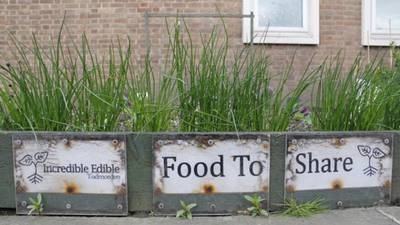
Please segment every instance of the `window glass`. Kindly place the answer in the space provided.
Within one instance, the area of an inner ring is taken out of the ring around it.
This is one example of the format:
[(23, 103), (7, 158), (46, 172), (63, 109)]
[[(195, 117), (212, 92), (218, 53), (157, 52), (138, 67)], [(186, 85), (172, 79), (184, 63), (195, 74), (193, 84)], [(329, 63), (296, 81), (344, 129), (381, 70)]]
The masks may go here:
[(399, 29), (400, 29), (400, 0), (376, 0), (376, 29), (380, 30)]
[[(243, 13), (247, 15), (254, 13), (254, 20), (250, 20), (249, 17), (243, 19), (243, 43), (261, 43), (284, 44), (310, 44), (312, 45), (319, 44), (319, 0), (243, 0)], [(254, 21), (254, 25), (250, 23)]]
[[(258, 25), (261, 27), (269, 27), (267, 26), (276, 27), (303, 27), (303, 0), (258, 0), (258, 6), (257, 4), (258, 12)], [(391, 0), (394, 1), (400, 1), (400, 0)]]

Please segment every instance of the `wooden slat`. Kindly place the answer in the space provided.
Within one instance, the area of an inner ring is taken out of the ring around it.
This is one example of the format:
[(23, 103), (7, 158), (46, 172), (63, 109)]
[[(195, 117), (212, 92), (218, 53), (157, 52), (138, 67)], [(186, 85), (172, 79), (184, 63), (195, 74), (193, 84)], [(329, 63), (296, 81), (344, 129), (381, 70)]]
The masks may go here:
[(15, 208), (15, 194), (13, 174), (13, 165), (12, 142), (12, 134), (5, 132), (0, 132), (0, 208)]
[(396, 132), (395, 134), (394, 132), (393, 145), (393, 160), (392, 177), (391, 198), (391, 203), (396, 205), (400, 205), (400, 132)]
[(152, 211), (152, 162), (153, 158), (152, 153), (152, 134), (131, 134), (127, 136), (127, 153), (128, 175), (128, 197), (129, 211)]
[(269, 209), (274, 211), (275, 210), (280, 209), (284, 201), (284, 191), (285, 185), (284, 181), (285, 171), (285, 165), (286, 143), (286, 136), (284, 133), (280, 134), (271, 134), (271, 139), (270, 162), (270, 175), (269, 198)]

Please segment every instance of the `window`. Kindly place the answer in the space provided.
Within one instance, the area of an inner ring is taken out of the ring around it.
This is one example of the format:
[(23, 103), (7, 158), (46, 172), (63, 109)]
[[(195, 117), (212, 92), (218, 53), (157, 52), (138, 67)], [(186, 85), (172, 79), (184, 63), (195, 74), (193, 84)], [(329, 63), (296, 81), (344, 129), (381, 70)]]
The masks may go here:
[(398, 46), (400, 43), (400, 0), (363, 0), (363, 28), (362, 37), (363, 45), (382, 46), (388, 46), (393, 42)]
[[(254, 27), (254, 34), (253, 39), (254, 43), (267, 43), (290, 44), (319, 44), (319, 0), (244, 0), (243, 5), (243, 13), (247, 15), (253, 12), (255, 16), (253, 25)], [(244, 18), (243, 23), (243, 40), (245, 43), (249, 43), (251, 39), (251, 20), (248, 18)]]

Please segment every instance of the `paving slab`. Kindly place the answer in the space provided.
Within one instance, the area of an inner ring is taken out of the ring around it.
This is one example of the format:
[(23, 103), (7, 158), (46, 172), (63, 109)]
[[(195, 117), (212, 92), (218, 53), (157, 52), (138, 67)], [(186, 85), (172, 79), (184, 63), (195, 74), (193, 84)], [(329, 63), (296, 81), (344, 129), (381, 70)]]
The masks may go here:
[(218, 225), (222, 224), (233, 225), (399, 225), (396, 218), (400, 218), (400, 207), (380, 207), (378, 208), (364, 208), (340, 210), (333, 210), (307, 218), (295, 218), (279, 215), (272, 215), (266, 218), (253, 218), (249, 216), (206, 217), (198, 217), (191, 220), (184, 220), (171, 217), (150, 217), (146, 218), (126, 217), (72, 217), (42, 216), (19, 216), (11, 215), (0, 216), (0, 225), (69, 225), (73, 224), (86, 225), (159, 225), (178, 225), (182, 224), (205, 225)]
[(390, 219), (397, 224), (400, 224), (400, 207), (386, 207), (384, 208), (377, 208), (377, 211), (381, 214), (385, 216)]

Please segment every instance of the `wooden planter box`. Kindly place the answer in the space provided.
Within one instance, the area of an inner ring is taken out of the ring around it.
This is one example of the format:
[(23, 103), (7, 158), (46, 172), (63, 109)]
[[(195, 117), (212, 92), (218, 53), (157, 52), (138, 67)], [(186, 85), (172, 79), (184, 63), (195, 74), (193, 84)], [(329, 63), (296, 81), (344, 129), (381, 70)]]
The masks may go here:
[[(152, 211), (158, 214), (174, 214), (180, 207), (180, 200), (199, 205), (193, 210), (193, 214), (234, 214), (244, 210), (251, 205), (242, 196), (256, 194), (266, 199), (263, 207), (273, 211), (279, 209), (286, 198), (295, 198), (300, 201), (308, 201), (319, 197), (325, 199), (331, 208), (369, 206), (380, 204), (397, 204), (400, 200), (400, 132), (319, 132), (297, 133), (126, 133), (76, 133), (40, 132), (35, 135), (30, 132), (0, 132), (0, 208), (16, 208), (19, 213), (27, 213), (24, 209), (29, 197), (35, 197), (38, 192), (29, 192), (19, 187), (20, 169), (14, 169), (15, 155), (21, 140), (28, 145), (29, 141), (46, 140), (57, 140), (65, 145), (70, 141), (104, 141), (110, 150), (117, 142), (121, 161), (121, 169), (126, 175), (126, 186), (118, 191), (97, 194), (88, 192), (54, 193), (41, 192), (44, 198), (45, 210), (48, 214), (125, 215), (129, 212), (147, 212)], [(78, 161), (85, 156), (76, 155)], [(91, 190), (89, 186), (79, 190)], [(18, 170), (16, 180), (13, 172)], [(123, 168), (126, 161), (126, 172)], [(103, 156), (107, 158), (106, 152)]]

